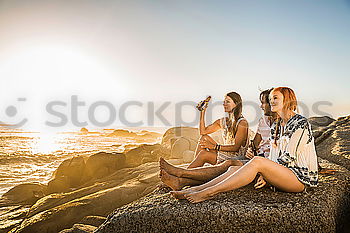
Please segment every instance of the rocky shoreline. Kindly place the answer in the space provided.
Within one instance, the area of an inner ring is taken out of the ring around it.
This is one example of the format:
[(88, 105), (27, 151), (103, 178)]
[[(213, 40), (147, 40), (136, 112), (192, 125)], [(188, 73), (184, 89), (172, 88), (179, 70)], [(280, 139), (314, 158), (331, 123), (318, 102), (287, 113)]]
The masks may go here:
[[(64, 161), (56, 171), (53, 178), (48, 185), (32, 184), (17, 186), (4, 195), (0, 200), (0, 206), (7, 209), (0, 218), (0, 232), (153, 232), (254, 232), (343, 232), (350, 227), (345, 221), (350, 218), (350, 161), (350, 116), (335, 120), (328, 117), (310, 117), (321, 169), (335, 169), (335, 174), (321, 174), (319, 187), (311, 189), (304, 193), (295, 194), (275, 192), (269, 189), (256, 190), (250, 185), (235, 191), (222, 194), (215, 198), (203, 203), (191, 204), (186, 201), (179, 201), (170, 196), (167, 188), (156, 188), (160, 182), (158, 175), (158, 157), (163, 157), (175, 164), (183, 164), (192, 160), (199, 135), (197, 129), (188, 127), (172, 128), (167, 131), (159, 144), (145, 145), (129, 149), (122, 153), (98, 153), (85, 158), (77, 157)], [(219, 140), (219, 133), (213, 137)]]
[[(183, 127), (170, 129), (163, 135), (162, 142), (158, 144), (145, 144), (138, 146), (126, 145), (124, 153), (109, 153), (101, 152), (85, 157), (73, 157), (62, 162), (54, 173), (53, 177), (47, 185), (36, 183), (21, 184), (13, 188), (3, 195), (0, 200), (1, 215), (0, 220), (0, 232), (57, 232), (71, 227), (77, 223), (101, 225), (104, 218), (115, 209), (140, 198), (153, 191), (160, 182), (158, 176), (159, 170), (158, 163), (160, 156), (167, 158), (178, 164), (184, 163), (183, 152), (187, 152), (187, 156), (191, 161), (191, 152), (194, 144), (198, 139), (198, 131), (194, 128)], [(115, 130), (112, 136), (121, 137), (128, 137), (133, 134), (125, 130)], [(157, 134), (148, 133), (143, 135), (156, 138)], [(92, 228), (83, 225), (84, 229)]]

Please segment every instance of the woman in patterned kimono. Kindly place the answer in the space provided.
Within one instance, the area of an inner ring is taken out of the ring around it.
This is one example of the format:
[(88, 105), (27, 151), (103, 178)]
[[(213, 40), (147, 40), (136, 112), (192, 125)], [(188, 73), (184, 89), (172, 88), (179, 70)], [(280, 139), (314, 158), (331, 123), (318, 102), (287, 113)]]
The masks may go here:
[[(214, 165), (229, 160), (233, 160), (237, 161), (237, 165), (243, 165), (242, 161), (246, 163), (247, 159), (245, 156), (247, 149), (249, 145), (248, 124), (247, 120), (242, 115), (242, 100), (240, 95), (235, 92), (231, 92), (226, 95), (223, 104), (224, 110), (229, 116), (217, 120), (209, 126), (205, 126), (205, 122), (204, 118), (206, 110), (206, 106), (200, 113), (200, 122), (199, 129), (201, 137), (196, 149), (195, 158), (187, 168), (192, 168), (201, 167), (206, 163)], [(223, 129), (223, 136), (224, 145), (218, 145), (216, 141), (208, 135), (220, 129)]]
[(269, 158), (256, 156), (238, 170), (233, 172), (229, 170), (220, 176), (204, 184), (181, 191), (174, 191), (173, 196), (183, 196), (191, 202), (194, 203), (200, 202), (211, 198), (217, 194), (240, 188), (252, 182), (259, 173), (260, 175), (260, 183), (264, 184), (267, 182), (279, 190), (287, 192), (302, 192), (307, 187), (314, 187), (318, 185), (317, 156), (315, 151), (314, 140), (311, 130), (311, 126), (306, 118), (296, 113), (297, 106), (297, 102), (295, 94), (293, 90), (287, 87), (278, 87), (271, 92), (270, 97), (271, 110), (277, 113), (278, 117), (271, 130), (271, 148)]

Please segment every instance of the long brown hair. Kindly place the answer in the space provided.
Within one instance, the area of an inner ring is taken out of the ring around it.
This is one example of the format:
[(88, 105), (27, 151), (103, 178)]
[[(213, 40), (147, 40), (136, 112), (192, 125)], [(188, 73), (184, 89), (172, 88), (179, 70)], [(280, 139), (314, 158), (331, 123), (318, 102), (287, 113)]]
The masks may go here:
[[(291, 88), (285, 87), (276, 87), (278, 88), (274, 88), (271, 93), (274, 92), (279, 91), (283, 96), (283, 111), (288, 111), (286, 110), (295, 111), (297, 110), (297, 99), (295, 93)], [(275, 135), (274, 142), (275, 145), (277, 145), (277, 135), (280, 133), (279, 130), (281, 123), (282, 119), (277, 115)]]
[[(226, 96), (230, 97), (234, 102), (236, 105), (236, 107), (234, 108), (232, 113), (229, 113), (228, 127), (228, 131), (229, 135), (232, 131), (232, 135), (230, 136), (234, 137), (236, 133), (236, 123), (241, 116), (242, 114), (242, 99), (240, 95), (238, 93), (234, 92), (229, 92), (231, 93), (227, 93)], [(232, 120), (232, 116), (233, 114), (233, 118)]]

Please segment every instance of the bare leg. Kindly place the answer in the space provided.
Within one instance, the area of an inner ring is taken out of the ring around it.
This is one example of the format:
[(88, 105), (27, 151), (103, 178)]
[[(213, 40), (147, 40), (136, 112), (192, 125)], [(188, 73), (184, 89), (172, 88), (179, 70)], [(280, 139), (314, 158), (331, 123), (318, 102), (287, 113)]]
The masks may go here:
[[(267, 182), (278, 188), (283, 191), (290, 192), (301, 192), (304, 188), (304, 184), (302, 184), (291, 170), (277, 163), (265, 158), (259, 157), (254, 157), (252, 160), (235, 172), (222, 181), (212, 186), (206, 188), (200, 191), (190, 193), (185, 195), (185, 196), (190, 202), (195, 203), (203, 201), (209, 199), (215, 195), (219, 193), (228, 191), (236, 189), (244, 186), (252, 182), (259, 172)], [(223, 176), (230, 171), (228, 171), (221, 176)]]
[(173, 190), (180, 190), (184, 187), (187, 186), (198, 185), (203, 183), (203, 181), (199, 181), (191, 179), (183, 178), (181, 178), (171, 175), (164, 170), (161, 170), (160, 173), (161, 180), (162, 182)]
[(195, 158), (190, 164), (188, 167), (188, 168), (192, 168), (201, 167), (206, 163), (211, 163), (209, 164), (215, 165), (217, 162), (217, 156), (216, 152), (209, 151), (209, 152), (205, 150), (201, 150)]
[(168, 173), (175, 176), (179, 177), (188, 178), (196, 180), (204, 181), (206, 182), (220, 175), (226, 171), (230, 166), (234, 166), (239, 165), (240, 162), (236, 160), (231, 160), (225, 161), (222, 163), (218, 164), (208, 167), (202, 167), (183, 169), (185, 168), (176, 167), (172, 165), (167, 162), (162, 158), (160, 158), (160, 168), (163, 169)]
[(197, 157), (198, 153), (202, 150), (199, 144), (199, 143), (198, 141), (195, 151), (195, 157)]
[(171, 193), (175, 198), (180, 199), (185, 199), (187, 194), (200, 191), (210, 187), (214, 186), (223, 181), (227, 178), (233, 174), (239, 169), (242, 167), (240, 166), (230, 166), (226, 172), (212, 180), (206, 183), (196, 186), (184, 190), (172, 192)]
[(202, 135), (198, 141), (195, 153), (195, 158), (188, 167), (189, 168), (202, 167), (205, 163), (209, 163), (213, 165), (216, 164), (217, 160), (217, 152), (213, 150), (206, 151), (208, 150), (202, 149), (199, 145), (200, 141), (205, 140), (209, 141), (215, 144), (216, 143), (215, 140), (208, 135)]

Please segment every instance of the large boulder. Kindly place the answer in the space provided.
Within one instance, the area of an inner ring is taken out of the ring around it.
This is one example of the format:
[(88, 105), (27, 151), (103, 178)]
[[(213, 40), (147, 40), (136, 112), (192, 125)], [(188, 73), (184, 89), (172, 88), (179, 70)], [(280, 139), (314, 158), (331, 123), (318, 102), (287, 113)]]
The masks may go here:
[(321, 127), (325, 127), (329, 125), (335, 121), (336, 120), (328, 116), (323, 116), (321, 117), (312, 117), (308, 118), (309, 122), (310, 122), (312, 129), (312, 130), (316, 130)]
[(210, 200), (197, 204), (191, 204), (185, 200), (180, 201), (175, 199), (166, 191), (160, 189), (137, 201), (117, 209), (95, 232), (101, 233), (114, 232), (179, 232), (183, 231), (190, 232), (348, 232), (350, 225), (348, 221), (350, 217), (350, 165), (349, 161), (350, 155), (350, 116), (341, 118), (324, 127), (320, 137), (322, 140), (316, 138), (317, 144), (316, 148), (320, 166), (328, 172), (319, 174), (319, 186), (302, 193), (294, 193), (274, 192), (267, 188), (255, 190), (252, 184), (236, 190), (221, 194)]
[(318, 156), (328, 160), (345, 167), (350, 171), (350, 146), (349, 142), (350, 134), (350, 116), (342, 117), (332, 123), (327, 127), (325, 129), (322, 133), (316, 140), (317, 147), (316, 148)]
[(161, 151), (164, 155), (166, 158), (170, 158), (172, 151), (175, 142), (181, 138), (184, 139), (181, 141), (187, 140), (187, 144), (188, 143), (191, 150), (195, 150), (199, 137), (200, 137), (199, 132), (197, 128), (187, 127), (176, 127), (168, 129), (165, 133), (164, 133), (161, 144)]
[(60, 193), (67, 192), (69, 191), (71, 187), (69, 178), (66, 176), (59, 176), (61, 177), (56, 177), (48, 182), (48, 192), (49, 194), (56, 193)]
[(4, 206), (20, 204), (34, 204), (37, 200), (41, 198), (47, 194), (47, 186), (39, 183), (24, 183), (26, 184), (21, 184), (14, 187), (7, 192), (3, 194), (0, 200), (0, 206)]
[(185, 151), (191, 150), (191, 144), (195, 144), (190, 142), (192, 141), (191, 140), (185, 137), (181, 137), (176, 139), (175, 140), (172, 144), (171, 152), (170, 155), (170, 159), (182, 159), (184, 155), (183, 155)]
[(99, 233), (122, 232), (326, 232), (342, 231), (349, 215), (350, 202), (349, 198), (350, 184), (350, 172), (342, 167), (323, 160), (321, 166), (337, 170), (336, 175), (320, 175), (320, 186), (303, 193), (293, 193), (275, 192), (267, 188), (257, 190), (251, 185), (232, 191), (218, 195), (214, 199), (193, 205), (186, 200), (177, 200), (164, 190), (159, 189), (135, 202), (129, 204), (118, 209), (108, 217), (106, 222), (94, 232)]
[(86, 166), (83, 181), (88, 181), (92, 179), (97, 179), (111, 174), (117, 170), (125, 167), (125, 160), (126, 162), (125, 154), (119, 153), (113, 153), (99, 152), (99, 153), (89, 156), (89, 157), (86, 162)]
[(67, 179), (68, 184), (66, 184), (70, 187), (75, 187), (81, 184), (82, 177), (85, 169), (85, 162), (83, 157), (73, 157), (70, 159), (68, 159), (62, 162), (56, 170), (54, 174), (54, 178), (66, 177)]
[(160, 149), (160, 145), (158, 144), (148, 145), (150, 144), (144, 144), (140, 145), (136, 148), (130, 150), (125, 154), (126, 158), (126, 165), (129, 167), (135, 167), (145, 163), (158, 161), (160, 156), (161, 156)]
[[(168, 159), (181, 159), (187, 163), (190, 159), (195, 157), (194, 153), (197, 148), (198, 142), (200, 138), (199, 130), (197, 128), (185, 127), (175, 127), (167, 130), (163, 136), (161, 147), (161, 151), (164, 157)], [(222, 131), (221, 129), (209, 135), (211, 137), (219, 144), (223, 144)], [(248, 136), (250, 138), (254, 137), (254, 133), (249, 128)]]

